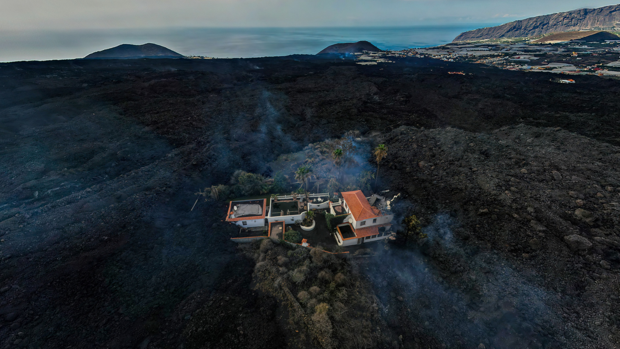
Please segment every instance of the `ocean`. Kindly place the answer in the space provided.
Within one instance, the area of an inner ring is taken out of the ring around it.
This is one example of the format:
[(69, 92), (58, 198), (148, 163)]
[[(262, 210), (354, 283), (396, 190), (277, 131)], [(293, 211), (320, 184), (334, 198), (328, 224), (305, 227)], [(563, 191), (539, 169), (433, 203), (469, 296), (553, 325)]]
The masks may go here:
[(81, 58), (93, 52), (116, 46), (125, 43), (132, 44), (157, 43), (184, 55), (194, 55), (221, 58), (280, 56), (295, 54), (315, 54), (331, 44), (364, 40), (369, 41), (381, 49), (396, 50), (407, 48), (435, 46), (451, 42), (461, 32), (487, 26), (493, 24), (469, 24), (454, 26), (380, 27), (291, 28), (197, 28), (102, 30), (3, 32), (0, 36), (0, 62), (28, 60), (44, 60)]

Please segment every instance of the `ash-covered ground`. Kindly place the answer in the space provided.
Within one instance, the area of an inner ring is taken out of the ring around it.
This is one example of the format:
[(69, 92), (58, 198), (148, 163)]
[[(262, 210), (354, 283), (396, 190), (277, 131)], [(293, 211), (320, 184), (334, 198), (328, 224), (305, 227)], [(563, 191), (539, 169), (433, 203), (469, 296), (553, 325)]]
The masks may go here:
[[(299, 337), (280, 298), (256, 288), (255, 261), (228, 239), (235, 229), (223, 223), (225, 204), (201, 202), (190, 212), (199, 188), (227, 182), (236, 169), (272, 176), (269, 164), (280, 155), (301, 151), (306, 145), (356, 130), (371, 143), (385, 143), (390, 151), (382, 166), (382, 186), (402, 194), (402, 204), (422, 218), (428, 238), (412, 251), (380, 245), (371, 257), (350, 259), (347, 266), (360, 280), (355, 289), (367, 292), (362, 299), (375, 299), (366, 327), (349, 330), (373, 332), (373, 346), (416, 348), (614, 348), (620, 339), (618, 300), (620, 169), (620, 82), (587, 76), (574, 85), (555, 84), (544, 75), (502, 71), (485, 67), (419, 59), (402, 59), (393, 64), (363, 67), (347, 60), (306, 56), (244, 60), (70, 61), (0, 64), (0, 348), (36, 348), (235, 348), (314, 347), (325, 343)], [(449, 71), (464, 71), (467, 75), (448, 75)], [(343, 347), (369, 343), (336, 343)]]

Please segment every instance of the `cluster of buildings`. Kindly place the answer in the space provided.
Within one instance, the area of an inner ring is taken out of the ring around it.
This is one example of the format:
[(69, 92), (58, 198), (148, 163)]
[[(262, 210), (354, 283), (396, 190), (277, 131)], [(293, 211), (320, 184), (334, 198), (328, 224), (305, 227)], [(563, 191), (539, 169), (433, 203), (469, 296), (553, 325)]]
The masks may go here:
[(549, 44), (543, 43), (470, 43), (462, 44), (456, 43), (436, 47), (404, 50), (397, 53), (401, 56), (436, 59), (449, 62), (462, 62), (482, 64), (493, 66), (506, 70), (581, 75), (620, 76), (620, 41), (611, 40), (595, 43), (582, 42), (573, 40), (569, 42), (553, 43)]
[[(335, 243), (339, 246), (351, 246), (385, 239), (391, 235), (391, 224), (393, 217), (390, 207), (390, 202), (378, 194), (366, 198), (362, 191), (341, 192), (337, 200), (329, 197), (328, 193), (310, 194), (307, 201), (305, 195), (289, 195), (272, 197), (268, 204), (268, 199), (253, 200), (231, 201), (225, 221), (240, 226), (243, 235), (232, 239), (238, 242), (247, 242), (267, 237), (275, 239), (283, 239), (287, 226), (295, 225), (305, 231), (312, 231), (312, 234), (323, 235), (322, 238), (333, 238)], [(333, 232), (326, 228), (319, 228), (314, 222), (310, 227), (299, 226), (310, 210), (323, 210), (335, 216), (340, 223), (336, 225)]]

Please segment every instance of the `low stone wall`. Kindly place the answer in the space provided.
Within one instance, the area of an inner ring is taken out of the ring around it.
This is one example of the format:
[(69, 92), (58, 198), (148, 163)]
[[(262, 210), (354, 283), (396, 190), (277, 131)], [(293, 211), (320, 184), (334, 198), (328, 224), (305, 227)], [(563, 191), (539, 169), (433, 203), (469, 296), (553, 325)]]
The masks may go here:
[(235, 238), (231, 238), (232, 241), (238, 243), (251, 243), (251, 242), (259, 240), (269, 238), (266, 236), (258, 236), (256, 237), (245, 237)]

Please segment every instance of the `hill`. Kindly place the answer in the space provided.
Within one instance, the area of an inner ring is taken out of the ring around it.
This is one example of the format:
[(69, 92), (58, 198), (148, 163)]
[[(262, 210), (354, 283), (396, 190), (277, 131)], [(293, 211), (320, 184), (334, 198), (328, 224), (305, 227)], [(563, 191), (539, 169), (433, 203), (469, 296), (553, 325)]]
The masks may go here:
[(620, 37), (616, 35), (609, 32), (603, 31), (572, 31), (574, 32), (569, 32), (553, 34), (544, 37), (538, 40), (534, 41), (534, 43), (553, 43), (573, 41), (594, 42), (603, 42), (606, 40), (620, 40)]
[(319, 54), (329, 54), (336, 53), (340, 54), (361, 52), (365, 51), (376, 52), (383, 52), (381, 50), (369, 42), (367, 41), (360, 41), (355, 43), (341, 43), (332, 45), (319, 52)]
[(582, 9), (529, 18), (508, 23), (498, 26), (478, 29), (462, 33), (458, 37), (454, 39), (454, 42), (461, 42), (493, 39), (514, 38), (526, 38), (537, 37), (553, 33), (557, 33), (570, 31), (591, 30), (601, 30), (612, 29), (620, 27), (620, 5), (613, 5), (594, 9)]
[(167, 48), (162, 46), (150, 43), (146, 43), (148, 44), (138, 45), (124, 44), (108, 49), (90, 54), (83, 59), (133, 59), (148, 58), (152, 59), (171, 58), (182, 58), (182, 55)]

